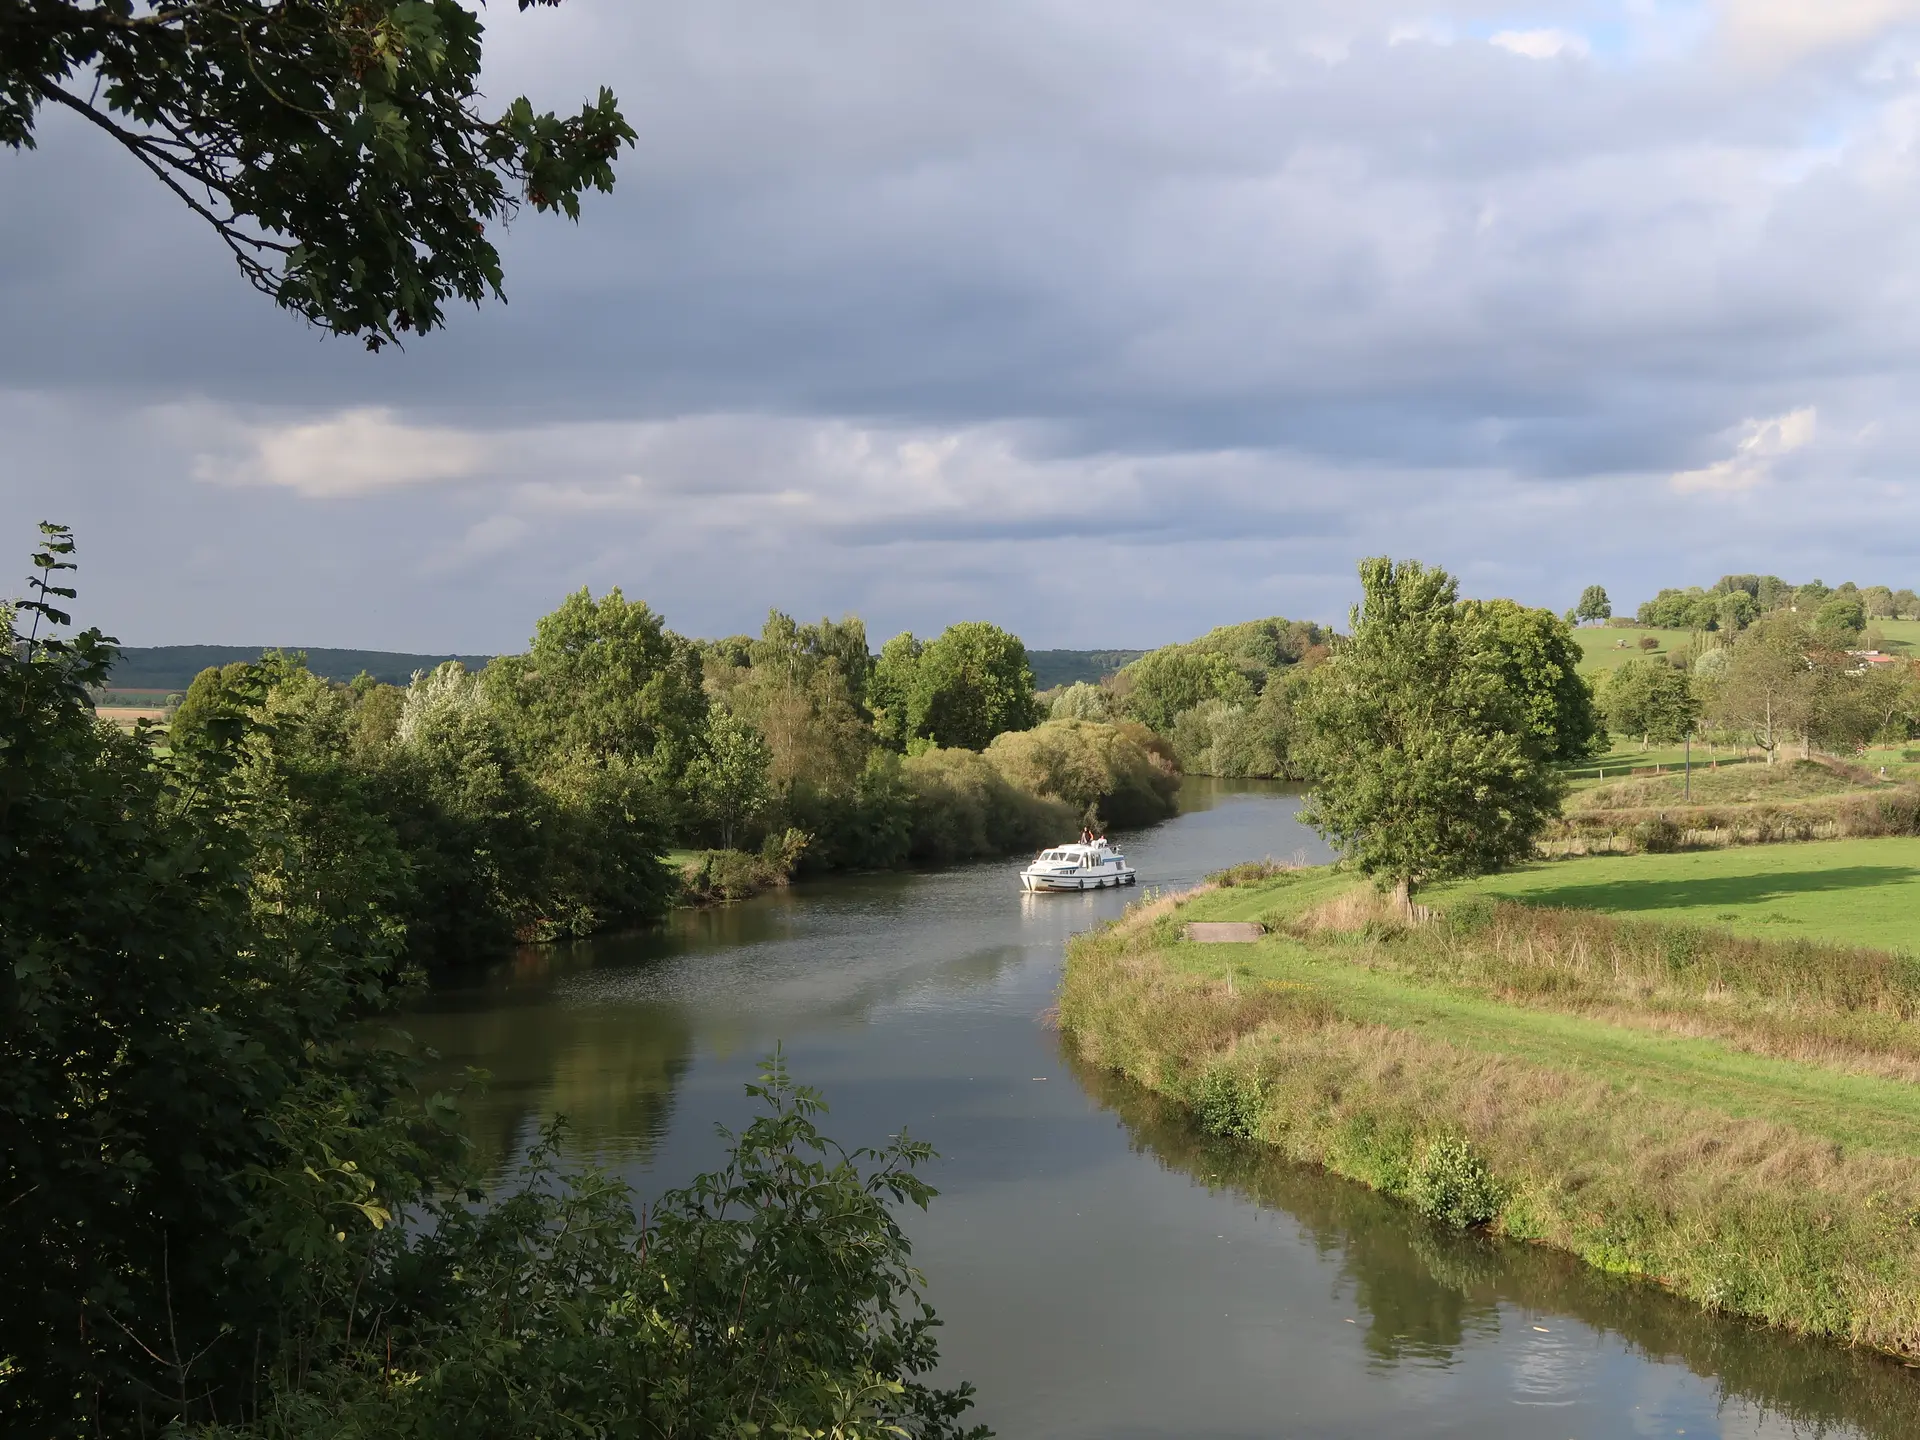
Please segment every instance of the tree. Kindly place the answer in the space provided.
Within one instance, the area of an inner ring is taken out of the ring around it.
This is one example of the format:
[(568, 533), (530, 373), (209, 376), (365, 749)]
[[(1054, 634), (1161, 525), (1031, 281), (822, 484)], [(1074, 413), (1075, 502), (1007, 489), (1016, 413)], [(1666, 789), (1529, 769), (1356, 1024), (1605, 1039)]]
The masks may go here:
[(1867, 616), (1872, 619), (1884, 619), (1893, 618), (1895, 614), (1894, 594), (1890, 587), (1883, 585), (1872, 585), (1861, 591), (1861, 597)]
[(1351, 614), (1352, 634), (1306, 680), (1296, 704), (1293, 757), (1314, 788), (1302, 815), (1363, 872), (1406, 898), (1422, 884), (1495, 870), (1530, 855), (1534, 838), (1557, 809), (1561, 788), (1525, 699), (1509, 682), (1506, 656), (1495, 642), (1492, 628), (1456, 602), (1456, 581), (1444, 571), (1377, 557), (1360, 563), (1364, 600)]
[[(370, 812), (368, 787), (325, 755), (342, 717), (318, 690), (289, 688), (271, 720), (208, 733), (196, 754), (167, 754), (146, 726), (129, 735), (96, 721), (85, 692), (106, 682), (113, 643), (94, 629), (67, 640), (45, 639), (40, 622), (68, 623), (51, 599), (74, 593), (50, 582), (74, 547), (64, 530), (48, 526), (30, 632), (0, 646), (0, 1016), (0, 1209), (6, 1214), (11, 1295), (0, 1311), (1, 1425), (9, 1434), (158, 1434), (172, 1417), (237, 1412), (272, 1337), (304, 1296), (289, 1245), (310, 1244), (351, 1264), (390, 1203), (450, 1157), (452, 1136), (422, 1121), (400, 1054), (367, 1025), (403, 989), (395, 899), (405, 868)], [(289, 1196), (310, 1177), (340, 1205), (297, 1236)]]
[(1066, 719), (1106, 721), (1112, 718), (1112, 704), (1110, 692), (1102, 686), (1082, 681), (1065, 687), (1052, 699), (1049, 709), (1049, 718), (1057, 720)]
[(1604, 587), (1599, 585), (1590, 585), (1583, 590), (1574, 612), (1579, 622), (1603, 622), (1611, 617), (1612, 609), (1608, 595)]
[(1751, 623), (1760, 614), (1759, 605), (1746, 590), (1733, 590), (1721, 596), (1715, 603), (1715, 620), (1717, 628), (1724, 634), (1737, 633)]
[(768, 777), (770, 755), (766, 741), (757, 730), (717, 705), (709, 713), (704, 748), (689, 768), (688, 785), (704, 812), (719, 826), (722, 849), (733, 849), (736, 828), (748, 822), (763, 808), (770, 796)]
[(882, 744), (897, 752), (905, 752), (911, 737), (911, 699), (924, 646), (911, 632), (904, 632), (885, 643), (874, 665), (866, 697), (874, 718), (877, 735)]
[(1625, 662), (1606, 679), (1603, 700), (1608, 726), (1615, 733), (1640, 737), (1644, 741), (1678, 742), (1693, 730), (1700, 716), (1700, 704), (1687, 672), (1651, 660), (1633, 659)]
[[(326, 331), (365, 337), (369, 348), (440, 325), (449, 298), (472, 302), (503, 293), (500, 260), (486, 226), (507, 221), (522, 201), (575, 218), (585, 190), (610, 191), (616, 153), (636, 139), (608, 90), (567, 120), (515, 98), (494, 120), (478, 114), (482, 26), (477, 16), (455, 0), (197, 0), (189, 5), (140, 0), (11, 0), (0, 7), (0, 144), (28, 148), (42, 104), (64, 107), (116, 141), (214, 229), (251, 284)], [(521, 10), (554, 0), (517, 0)]]
[(1594, 704), (1593, 691), (1578, 669), (1584, 655), (1566, 623), (1547, 610), (1525, 607), (1509, 599), (1462, 602), (1462, 624), (1483, 627), (1479, 640), (1489, 661), (1497, 667), (1501, 682), (1520, 704), (1544, 759), (1559, 762), (1583, 759), (1604, 746), (1605, 730)]
[(907, 697), (908, 739), (925, 739), (942, 746), (982, 750), (1001, 732), (1029, 729), (1041, 719), (1025, 648), (1018, 638), (987, 622), (961, 622), (947, 628), (937, 639), (927, 643), (915, 661)]
[(699, 650), (667, 630), (661, 617), (641, 601), (628, 602), (617, 587), (597, 601), (584, 587), (539, 621), (528, 653), (494, 659), (481, 674), (482, 686), (533, 763), (539, 765), (578, 755), (600, 763), (621, 756), (649, 766), (663, 781), (679, 774), (696, 753), (707, 715)]
[(1254, 697), (1253, 685), (1227, 655), (1175, 645), (1154, 651), (1128, 665), (1121, 673), (1126, 713), (1161, 734), (1170, 733), (1178, 715), (1211, 700), (1223, 700), (1230, 704), (1250, 704)]
[(1831, 648), (1844, 650), (1857, 642), (1866, 622), (1865, 608), (1858, 595), (1835, 593), (1820, 604), (1813, 620), (1815, 635), (1819, 642)]
[(1812, 683), (1812, 667), (1807, 657), (1808, 639), (1805, 628), (1792, 612), (1777, 612), (1760, 620), (1739, 639), (1716, 685), (1711, 719), (1725, 728), (1746, 733), (1772, 764), (1780, 744), (1791, 734), (1801, 733), (1807, 719)]
[(1797, 588), (1792, 595), (1792, 605), (1797, 611), (1813, 613), (1834, 591), (1820, 580), (1816, 578)]
[(1911, 588), (1903, 588), (1893, 592), (1891, 599), (1891, 613), (1896, 618), (1920, 618), (1920, 597)]

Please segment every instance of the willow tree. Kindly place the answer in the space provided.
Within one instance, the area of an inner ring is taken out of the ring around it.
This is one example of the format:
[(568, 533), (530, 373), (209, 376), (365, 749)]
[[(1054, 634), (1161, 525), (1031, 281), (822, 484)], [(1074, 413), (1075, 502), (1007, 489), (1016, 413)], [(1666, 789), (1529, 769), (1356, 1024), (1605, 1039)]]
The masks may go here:
[[(1421, 885), (1496, 870), (1527, 857), (1540, 830), (1557, 812), (1562, 787), (1550, 760), (1592, 732), (1591, 712), (1569, 688), (1528, 674), (1529, 653), (1516, 653), (1502, 634), (1516, 628), (1506, 609), (1459, 602), (1455, 579), (1444, 570), (1380, 557), (1360, 563), (1364, 599), (1351, 613), (1351, 633), (1307, 679), (1296, 704), (1293, 758), (1313, 788), (1301, 818), (1319, 830), (1348, 860), (1406, 904)], [(1566, 714), (1538, 701), (1553, 695)]]

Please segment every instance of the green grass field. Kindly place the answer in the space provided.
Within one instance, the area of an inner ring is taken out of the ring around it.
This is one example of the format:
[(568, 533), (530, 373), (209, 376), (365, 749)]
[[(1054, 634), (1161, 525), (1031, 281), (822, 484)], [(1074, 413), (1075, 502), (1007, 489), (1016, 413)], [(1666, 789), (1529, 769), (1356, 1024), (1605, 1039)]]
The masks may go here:
[[(1682, 745), (1657, 744), (1643, 747), (1637, 739), (1618, 735), (1610, 737), (1610, 748), (1600, 756), (1561, 768), (1575, 792), (1605, 783), (1609, 784), (1629, 776), (1634, 769), (1654, 767), (1664, 770), (1681, 769), (1689, 762), (1689, 751)], [(1704, 741), (1696, 741), (1691, 748), (1690, 761), (1696, 771), (1707, 771), (1716, 763), (1723, 768), (1760, 759), (1737, 751), (1726, 745), (1711, 745)]]
[[(1628, 659), (1649, 655), (1662, 659), (1675, 647), (1686, 645), (1692, 638), (1689, 631), (1666, 629), (1590, 626), (1576, 628), (1574, 633), (1583, 653), (1582, 670), (1589, 673), (1612, 670)], [(1639, 640), (1650, 636), (1658, 641), (1657, 649), (1640, 649)]]
[(1596, 856), (1539, 863), (1508, 873), (1435, 889), (1424, 897), (1442, 907), (1466, 895), (1481, 894), (1533, 904), (1589, 909), (1679, 923), (1719, 926), (1740, 933), (1777, 938), (1799, 937), (1920, 953), (1920, 837), (1894, 837), (1735, 848), (1662, 855)]

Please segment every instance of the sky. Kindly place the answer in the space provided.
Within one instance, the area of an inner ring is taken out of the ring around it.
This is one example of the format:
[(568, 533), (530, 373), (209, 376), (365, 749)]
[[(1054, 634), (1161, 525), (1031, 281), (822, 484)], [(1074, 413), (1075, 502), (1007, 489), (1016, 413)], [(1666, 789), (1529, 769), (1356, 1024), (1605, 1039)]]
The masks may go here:
[(1657, 589), (1739, 571), (1920, 586), (1920, 0), (1628, 0), (1536, 5), (1226, 0), (894, 0), (569, 0), (557, 9), (487, 9), (487, 107), (520, 95), (565, 112), (608, 84), (641, 137), (577, 224), (525, 212), (502, 242), (508, 303), (451, 310), (447, 330), (379, 354), (318, 334), (247, 287), (213, 236), (105, 137), (43, 114), (38, 150), (0, 153), (0, 542), (23, 560), (41, 518), (72, 524), (80, 541), (79, 616), (132, 644), (281, 644), (486, 653), (523, 647), (537, 617), (580, 586), (644, 599), (694, 636), (756, 630), (770, 605), (807, 618), (858, 612), (876, 638), (987, 618), (1042, 647), (1151, 647), (1256, 615), (1343, 621), (1363, 555), (1411, 556), (1459, 574), (1464, 591), (1564, 609), (1596, 582), (1625, 610)]

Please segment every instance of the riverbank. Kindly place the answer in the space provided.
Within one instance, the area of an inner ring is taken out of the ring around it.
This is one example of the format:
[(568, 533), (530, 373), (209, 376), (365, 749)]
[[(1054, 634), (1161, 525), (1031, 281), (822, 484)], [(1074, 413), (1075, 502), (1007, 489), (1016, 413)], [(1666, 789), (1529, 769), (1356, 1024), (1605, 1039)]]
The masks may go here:
[[(1351, 875), (1315, 868), (1149, 905), (1071, 945), (1060, 1000), (1061, 1025), (1082, 1057), (1188, 1105), (1212, 1131), (1254, 1140), (1412, 1203), (1432, 1216), (1563, 1249), (1606, 1271), (1643, 1276), (1708, 1307), (1911, 1357), (1920, 1353), (1920, 973), (1887, 951), (1769, 940), (1464, 897), (1427, 925), (1409, 926)], [(1270, 933), (1252, 945), (1199, 945), (1181, 937), (1193, 920), (1259, 920)]]

